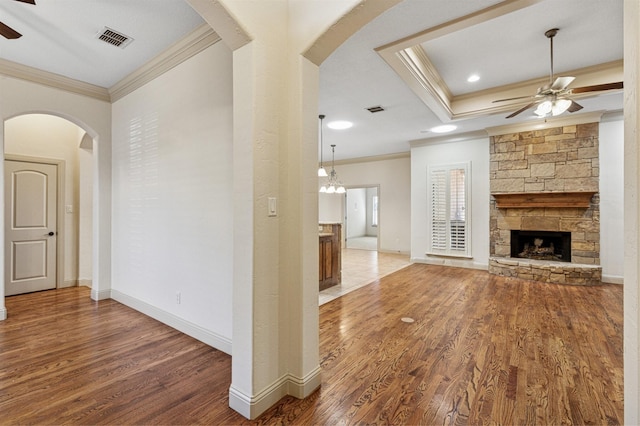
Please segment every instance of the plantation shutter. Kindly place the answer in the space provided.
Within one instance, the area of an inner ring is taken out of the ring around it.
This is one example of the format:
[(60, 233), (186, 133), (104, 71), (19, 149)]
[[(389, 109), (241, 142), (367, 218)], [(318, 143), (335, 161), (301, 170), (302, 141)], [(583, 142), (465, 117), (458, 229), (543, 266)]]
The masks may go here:
[(466, 251), (465, 213), (466, 207), (465, 184), (465, 169), (452, 169), (449, 171), (450, 205), (449, 217), (450, 233), (450, 249), (456, 251)]
[(457, 256), (470, 256), (469, 227), (468, 217), (469, 195), (469, 163), (447, 165), (430, 166), (428, 170), (429, 226), (429, 250), (431, 254)]
[(436, 169), (431, 171), (431, 207), (431, 248), (434, 250), (447, 250), (447, 198), (446, 193), (447, 179), (446, 170), (440, 170)]

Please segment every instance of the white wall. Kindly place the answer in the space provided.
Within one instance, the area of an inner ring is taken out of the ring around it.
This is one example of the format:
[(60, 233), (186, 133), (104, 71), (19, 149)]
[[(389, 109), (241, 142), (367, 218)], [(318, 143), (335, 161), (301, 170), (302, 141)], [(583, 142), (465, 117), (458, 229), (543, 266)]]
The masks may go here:
[(319, 193), (319, 201), (318, 199), (319, 207), (319, 223), (343, 223), (344, 219), (343, 215), (344, 195), (334, 194)]
[(361, 237), (366, 235), (367, 204), (366, 189), (364, 188), (351, 188), (347, 190), (345, 201), (346, 205), (346, 229), (344, 233), (347, 239), (357, 237)]
[(223, 43), (217, 43), (113, 104), (113, 297), (157, 318), (226, 352), (231, 351), (232, 323), (233, 224), (232, 182), (232, 54)]
[[(64, 282), (57, 284), (61, 287), (76, 286), (78, 278), (78, 262), (79, 218), (80, 210), (78, 189), (79, 185), (79, 149), (80, 141), (84, 133), (78, 126), (65, 119), (53, 115), (37, 114), (26, 114), (5, 121), (5, 154), (9, 154), (50, 159), (64, 160), (65, 168), (65, 179), (64, 198), (57, 201), (66, 206), (71, 206), (72, 212), (65, 213), (64, 219), (64, 271), (63, 276)], [(91, 186), (91, 177), (87, 183)], [(91, 231), (89, 228), (89, 239)]]
[[(490, 198), (489, 181), (489, 137), (455, 142), (435, 142), (427, 144), (413, 144), (411, 151), (411, 259), (416, 262), (434, 263), (475, 268), (487, 268), (489, 255), (489, 202)], [(426, 256), (428, 245), (427, 186), (427, 167), (431, 165), (456, 163), (471, 161), (471, 205), (469, 210), (471, 223), (471, 251), (472, 259), (466, 259), (447, 257)]]
[[(383, 252), (410, 253), (411, 232), (410, 223), (411, 214), (410, 210), (411, 202), (410, 196), (411, 180), (411, 161), (408, 156), (399, 158), (336, 165), (335, 168), (339, 178), (346, 187), (365, 187), (379, 185), (379, 225), (378, 230), (379, 250)], [(331, 194), (320, 194), (319, 201), (320, 221), (335, 222), (343, 222), (342, 215), (342, 197), (331, 198)]]
[(624, 139), (624, 123), (621, 116), (613, 121), (607, 121), (605, 116), (604, 121), (600, 123), (599, 149), (600, 161), (600, 180), (599, 184), (600, 194), (600, 255), (602, 268), (603, 282), (622, 283), (624, 274)]

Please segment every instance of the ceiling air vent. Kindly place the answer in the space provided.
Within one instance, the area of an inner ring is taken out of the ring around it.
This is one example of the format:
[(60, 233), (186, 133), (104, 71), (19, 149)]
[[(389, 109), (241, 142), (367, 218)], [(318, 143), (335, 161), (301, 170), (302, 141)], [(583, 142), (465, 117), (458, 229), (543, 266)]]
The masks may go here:
[(380, 112), (384, 111), (384, 108), (380, 106), (376, 106), (372, 107), (366, 108), (369, 112), (374, 113)]
[(130, 44), (133, 40), (132, 38), (107, 27), (104, 27), (103, 31), (99, 32), (97, 36), (98, 39), (110, 44), (118, 47), (123, 48)]

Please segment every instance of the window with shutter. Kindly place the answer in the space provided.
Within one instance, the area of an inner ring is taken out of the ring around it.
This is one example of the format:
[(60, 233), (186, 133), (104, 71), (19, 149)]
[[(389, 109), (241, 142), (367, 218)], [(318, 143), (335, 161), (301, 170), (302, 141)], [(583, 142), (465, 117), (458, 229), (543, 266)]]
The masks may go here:
[(470, 257), (470, 222), (468, 218), (470, 187), (469, 183), (470, 175), (470, 163), (461, 163), (445, 165), (429, 166), (427, 176), (427, 182), (429, 206), (428, 208), (430, 237), (429, 246), (430, 254)]

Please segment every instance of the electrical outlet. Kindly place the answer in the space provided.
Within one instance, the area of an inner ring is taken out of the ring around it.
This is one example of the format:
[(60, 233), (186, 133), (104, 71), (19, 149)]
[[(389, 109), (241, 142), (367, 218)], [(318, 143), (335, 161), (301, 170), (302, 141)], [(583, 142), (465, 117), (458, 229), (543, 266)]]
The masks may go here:
[(181, 292), (176, 292), (176, 302), (177, 304), (181, 304)]

